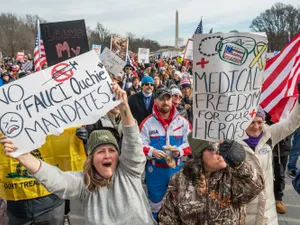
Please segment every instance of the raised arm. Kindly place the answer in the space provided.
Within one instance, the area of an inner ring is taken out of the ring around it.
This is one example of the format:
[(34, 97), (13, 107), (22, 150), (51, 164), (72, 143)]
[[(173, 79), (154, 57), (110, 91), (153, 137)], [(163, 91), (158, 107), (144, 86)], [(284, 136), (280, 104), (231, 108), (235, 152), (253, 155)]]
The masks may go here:
[[(44, 185), (48, 191), (53, 193), (64, 199), (80, 199), (84, 189), (83, 179), (80, 173), (76, 172), (63, 172), (58, 168), (54, 166), (48, 164), (36, 158), (30, 153), (26, 153), (15, 158), (28, 170), (28, 172), (32, 174), (34, 178), (36, 178), (38, 182)], [(0, 140), (1, 144), (3, 144), (4, 148), (4, 152), (8, 157), (12, 157), (12, 152), (16, 151), (16, 147), (11, 140), (6, 137), (2, 137)]]
[(232, 198), (233, 204), (239, 205), (246, 204), (252, 201), (264, 188), (264, 182), (263, 177), (259, 170), (258, 169), (254, 169), (246, 162), (244, 162), (240, 167), (236, 168), (229, 168), (230, 171), (231, 169), (232, 175), (232, 193), (233, 197)]
[(273, 146), (275, 146), (275, 145), (286, 137), (293, 133), (300, 125), (300, 106), (298, 102), (297, 101), (290, 115), (286, 118), (277, 123), (272, 125), (268, 128), (271, 134), (272, 142)]
[(275, 145), (286, 137), (293, 133), (300, 125), (300, 82), (299, 80), (297, 85), (298, 93), (298, 98), (292, 111), (290, 115), (285, 119), (276, 124), (272, 125), (269, 129), (269, 130), (271, 134), (272, 142), (273, 146), (275, 146)]
[(119, 107), (121, 119), (122, 133), (123, 134), (122, 147), (120, 159), (120, 165), (123, 169), (125, 171), (131, 175), (135, 176), (140, 177), (144, 170), (146, 159), (142, 151), (142, 143), (139, 134), (139, 129), (137, 124), (132, 114), (129, 106), (126, 92), (118, 86), (114, 86), (113, 90), (114, 90), (117, 99), (121, 99), (124, 101), (117, 107)]

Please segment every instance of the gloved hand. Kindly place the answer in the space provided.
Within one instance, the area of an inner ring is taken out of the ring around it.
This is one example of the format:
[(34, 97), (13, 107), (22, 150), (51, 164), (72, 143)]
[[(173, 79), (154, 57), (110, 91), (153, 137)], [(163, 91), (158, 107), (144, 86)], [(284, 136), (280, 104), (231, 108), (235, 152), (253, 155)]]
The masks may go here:
[(88, 132), (86, 128), (84, 127), (79, 127), (81, 128), (77, 128), (76, 131), (76, 136), (82, 140), (84, 144), (86, 144), (88, 140)]
[(231, 167), (236, 167), (240, 165), (241, 165), (241, 163), (245, 161), (246, 155), (245, 149), (244, 149), (242, 145), (235, 141), (227, 139), (225, 139), (223, 143), (221, 143), (219, 147), (219, 151), (220, 155), (222, 155), (226, 163)]
[(300, 80), (299, 80), (297, 85), (298, 95), (298, 102), (300, 105)]

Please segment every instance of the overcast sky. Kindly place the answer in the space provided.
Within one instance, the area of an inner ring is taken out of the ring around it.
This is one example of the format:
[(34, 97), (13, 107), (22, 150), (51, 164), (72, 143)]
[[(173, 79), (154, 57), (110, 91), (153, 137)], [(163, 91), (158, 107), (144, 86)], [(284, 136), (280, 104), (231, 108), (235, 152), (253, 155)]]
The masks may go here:
[[(271, 0), (206, 0), (208, 1), (195, 0), (93, 0), (0, 0), (1, 4), (0, 12), (11, 12), (21, 16), (28, 14), (36, 14), (50, 22), (81, 19), (85, 19), (86, 26), (94, 29), (98, 21), (112, 31), (124, 35), (128, 32), (132, 32), (139, 37), (144, 37), (153, 39), (164, 45), (174, 45), (175, 39), (175, 14), (177, 8), (179, 12), (179, 37), (184, 38), (184, 42), (192, 36), (200, 20), (201, 16), (203, 17), (203, 32), (207, 34), (212, 27), (215, 32), (229, 32), (230, 30), (249, 31), (249, 27), (253, 19), (265, 10), (270, 8), (277, 1)], [(299, 0), (281, 0), (282, 3), (297, 6), (300, 4)]]

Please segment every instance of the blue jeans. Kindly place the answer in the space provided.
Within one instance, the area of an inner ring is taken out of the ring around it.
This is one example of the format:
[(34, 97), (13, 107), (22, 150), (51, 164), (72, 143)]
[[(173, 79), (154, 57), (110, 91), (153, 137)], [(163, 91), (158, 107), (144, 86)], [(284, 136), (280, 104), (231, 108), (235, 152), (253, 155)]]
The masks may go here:
[(288, 167), (288, 171), (295, 170), (297, 170), (296, 164), (299, 156), (300, 156), (300, 129), (297, 129), (294, 135), (292, 145), (290, 154), (289, 158)]

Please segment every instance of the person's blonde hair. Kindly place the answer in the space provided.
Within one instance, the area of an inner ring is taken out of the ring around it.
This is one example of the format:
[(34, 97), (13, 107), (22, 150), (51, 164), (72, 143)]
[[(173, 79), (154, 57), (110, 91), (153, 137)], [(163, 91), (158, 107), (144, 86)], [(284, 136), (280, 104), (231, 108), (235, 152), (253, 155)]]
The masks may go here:
[(84, 181), (85, 187), (88, 191), (92, 192), (97, 190), (97, 189), (105, 186), (109, 187), (110, 183), (110, 180), (102, 178), (98, 173), (95, 168), (93, 164), (93, 154), (89, 154), (91, 155), (88, 155), (83, 167)]

